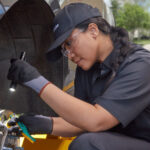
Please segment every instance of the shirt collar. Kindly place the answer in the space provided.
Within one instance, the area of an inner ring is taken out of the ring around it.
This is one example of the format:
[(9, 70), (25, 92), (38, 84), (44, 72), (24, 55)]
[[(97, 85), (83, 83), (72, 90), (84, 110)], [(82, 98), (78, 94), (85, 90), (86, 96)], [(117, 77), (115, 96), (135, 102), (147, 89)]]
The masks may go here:
[(102, 63), (102, 67), (104, 65), (106, 67), (112, 70), (112, 64), (115, 60), (119, 53), (118, 49), (120, 49), (121, 45), (122, 44), (115, 44), (113, 50), (112, 51)]
[(92, 79), (92, 83), (93, 83), (95, 82), (97, 78), (107, 76), (112, 70), (112, 64), (115, 60), (117, 56), (119, 53), (118, 49), (120, 49), (121, 45), (119, 44), (115, 44), (114, 48), (107, 58), (101, 63), (101, 64), (97, 62), (92, 68), (94, 71), (94, 73)]

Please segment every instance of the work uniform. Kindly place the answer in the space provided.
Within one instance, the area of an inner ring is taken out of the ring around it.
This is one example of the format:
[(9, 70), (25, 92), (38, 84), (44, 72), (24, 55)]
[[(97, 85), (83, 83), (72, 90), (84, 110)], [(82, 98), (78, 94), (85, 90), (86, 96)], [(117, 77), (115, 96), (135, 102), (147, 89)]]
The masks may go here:
[(116, 46), (109, 56), (105, 59), (103, 63), (96, 63), (90, 70), (86, 71), (82, 70), (79, 66), (76, 71), (75, 86), (75, 96), (91, 104), (98, 104), (104, 108), (119, 120), (120, 124), (113, 128), (109, 130), (104, 132), (90, 133), (85, 133), (76, 138), (70, 146), (70, 150), (133, 150), (150, 150), (150, 52), (137, 45), (132, 44), (133, 49), (133, 53), (127, 56), (118, 68), (115, 76), (106, 90), (107, 83), (112, 76), (113, 71), (112, 67), (112, 63), (116, 58), (118, 54), (119, 45)]

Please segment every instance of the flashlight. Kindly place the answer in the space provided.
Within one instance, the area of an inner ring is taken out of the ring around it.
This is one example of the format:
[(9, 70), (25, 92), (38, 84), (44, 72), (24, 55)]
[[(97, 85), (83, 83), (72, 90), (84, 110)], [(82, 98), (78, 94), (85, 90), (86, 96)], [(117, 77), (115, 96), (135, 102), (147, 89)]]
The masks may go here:
[[(14, 92), (16, 91), (17, 83), (13, 81), (12, 81), (10, 85), (9, 91)], [(24, 50), (22, 53), (21, 51), (20, 60), (25, 60), (25, 58), (26, 52)]]

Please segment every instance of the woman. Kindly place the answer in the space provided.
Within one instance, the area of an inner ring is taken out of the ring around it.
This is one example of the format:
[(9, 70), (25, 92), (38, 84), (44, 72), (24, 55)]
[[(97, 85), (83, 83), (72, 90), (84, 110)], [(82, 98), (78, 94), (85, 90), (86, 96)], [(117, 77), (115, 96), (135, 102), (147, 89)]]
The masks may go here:
[(69, 149), (72, 150), (115, 150), (119, 149), (128, 150), (142, 150), (140, 149), (148, 150), (150, 146), (150, 98), (150, 80), (149, 76), (150, 72), (150, 53), (142, 48), (129, 42), (128, 36), (127, 32), (123, 29), (115, 27), (111, 27), (102, 17), (98, 9), (92, 7), (86, 4), (80, 3), (74, 3), (64, 7), (56, 16), (54, 20), (54, 29), (55, 41), (51, 46), (47, 53), (48, 60), (60, 57), (62, 53), (75, 63), (78, 65), (77, 66), (75, 81), (75, 97), (71, 96), (59, 89), (42, 76), (40, 74), (36, 69), (24, 61), (18, 60), (13, 61), (9, 70), (8, 79), (25, 85), (36, 91), (40, 96), (60, 117), (55, 117), (51, 118), (37, 115), (33, 116), (25, 115), (14, 121), (13, 124), (18, 120), (23, 122), (28, 128), (31, 133), (48, 133), (61, 136), (78, 136), (72, 143)]

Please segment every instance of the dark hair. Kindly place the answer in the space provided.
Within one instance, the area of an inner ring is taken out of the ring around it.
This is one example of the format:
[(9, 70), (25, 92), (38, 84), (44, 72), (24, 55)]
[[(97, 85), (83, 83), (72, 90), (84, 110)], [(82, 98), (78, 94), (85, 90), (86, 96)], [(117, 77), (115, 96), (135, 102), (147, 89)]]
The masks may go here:
[(86, 31), (86, 28), (87, 30), (89, 24), (92, 23), (98, 24), (97, 25), (98, 27), (101, 32), (107, 35), (110, 35), (110, 37), (114, 46), (119, 45), (119, 47), (117, 51), (118, 54), (112, 63), (112, 66), (115, 71), (116, 71), (119, 66), (123, 61), (128, 54), (130, 53), (131, 49), (131, 45), (129, 41), (129, 39), (128, 32), (124, 29), (123, 28), (110, 26), (110, 25), (106, 20), (101, 17), (94, 17), (96, 18), (91, 18), (87, 20), (76, 26), (76, 28), (83, 29), (81, 30)]

